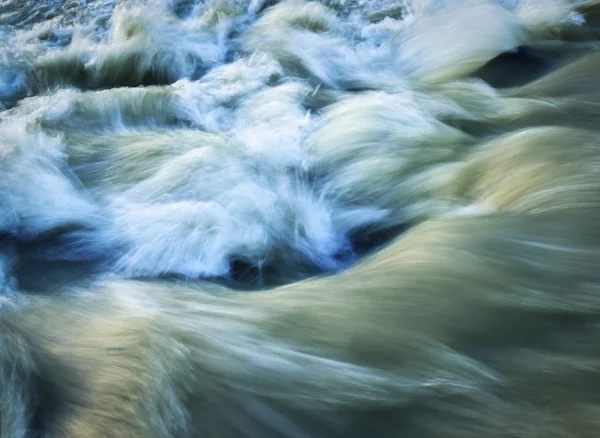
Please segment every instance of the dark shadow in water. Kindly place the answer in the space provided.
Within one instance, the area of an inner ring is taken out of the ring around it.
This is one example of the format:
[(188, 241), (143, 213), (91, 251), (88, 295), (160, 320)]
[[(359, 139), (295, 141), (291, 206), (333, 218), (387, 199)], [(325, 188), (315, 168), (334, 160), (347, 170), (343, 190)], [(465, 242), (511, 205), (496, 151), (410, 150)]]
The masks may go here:
[(402, 224), (393, 228), (379, 229), (364, 228), (357, 230), (349, 236), (351, 241), (353, 250), (359, 258), (365, 257), (381, 249), (396, 238), (407, 231), (411, 226), (407, 224)]
[(473, 76), (480, 78), (496, 88), (501, 88), (512, 87), (522, 85), (532, 81), (546, 74), (557, 67), (557, 60), (553, 60), (534, 49), (529, 47), (522, 46), (511, 52), (505, 52), (490, 61), (476, 72)]
[[(402, 225), (395, 228), (382, 230), (366, 228), (356, 231), (349, 236), (349, 246), (331, 257), (338, 267), (321, 266), (307, 258), (300, 258), (297, 254), (290, 251), (287, 255), (283, 253), (272, 257), (273, 261), (259, 266), (255, 263), (240, 259), (232, 259), (230, 263), (230, 275), (226, 277), (214, 278), (203, 278), (202, 281), (209, 281), (232, 289), (252, 291), (268, 289), (293, 283), (312, 277), (333, 275), (350, 267), (365, 257), (378, 251), (407, 230), (409, 225)], [(167, 276), (164, 278), (175, 279), (182, 279), (182, 276)]]
[[(165, 73), (158, 70), (149, 69), (141, 75), (137, 69), (136, 60), (132, 59), (120, 65), (118, 70), (98, 72), (93, 72), (86, 68), (82, 60), (78, 59), (70, 59), (63, 63), (52, 60), (34, 65), (29, 80), (29, 95), (36, 95), (46, 90), (58, 87), (73, 86), (82, 90), (100, 90), (123, 87), (154, 86), (162, 86), (174, 83), (178, 78), (171, 78)], [(203, 72), (197, 72), (192, 76), (197, 77), (202, 76)]]
[(88, 238), (96, 231), (81, 229), (61, 229), (34, 236), (28, 236), (5, 233), (0, 236), (0, 244), (5, 248), (11, 248), (12, 266), (11, 276), (15, 279), (20, 290), (25, 290), (32, 293), (52, 293), (67, 285), (83, 284), (93, 280), (95, 276), (108, 271), (113, 264), (120, 248), (110, 248), (108, 244), (104, 245), (95, 243), (93, 238)]

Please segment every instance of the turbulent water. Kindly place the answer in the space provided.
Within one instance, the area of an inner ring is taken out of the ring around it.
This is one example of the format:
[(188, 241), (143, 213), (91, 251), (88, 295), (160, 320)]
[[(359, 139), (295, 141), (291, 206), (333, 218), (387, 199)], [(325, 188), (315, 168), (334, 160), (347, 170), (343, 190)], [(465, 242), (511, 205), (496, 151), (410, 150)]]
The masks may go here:
[(252, 437), (555, 438), (600, 436), (600, 43), (600, 2), (593, 0), (119, 0), (0, 0), (0, 437)]
[[(465, 156), (488, 132), (473, 133), (459, 123), (503, 118), (510, 119), (525, 113), (484, 81), (451, 82), (474, 75), (494, 58), (513, 55), (524, 60), (482, 71), (492, 84), (529, 80), (571, 57), (593, 50), (596, 42), (581, 13), (565, 2), (344, 2), (301, 2), (221, 1), (83, 2), (57, 1), (4, 1), (0, 10), (1, 38), (0, 64), (1, 150), (0, 229), (11, 245), (15, 279), (29, 288), (45, 289), (85, 275), (110, 273), (120, 277), (150, 277), (219, 278), (244, 287), (284, 283), (325, 271), (339, 271), (402, 230), (427, 219), (467, 207), (497, 208), (481, 200), (466, 199), (456, 192), (459, 169), (472, 159)], [(556, 40), (564, 32), (574, 41)]]

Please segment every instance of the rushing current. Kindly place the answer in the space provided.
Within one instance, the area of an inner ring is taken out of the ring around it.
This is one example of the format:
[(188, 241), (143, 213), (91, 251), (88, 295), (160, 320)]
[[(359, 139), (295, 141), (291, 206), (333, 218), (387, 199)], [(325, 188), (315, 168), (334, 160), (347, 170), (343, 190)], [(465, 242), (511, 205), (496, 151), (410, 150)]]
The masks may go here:
[(600, 0), (0, 0), (0, 438), (276, 438), (380, 437), (423, 438), (599, 438), (600, 432)]

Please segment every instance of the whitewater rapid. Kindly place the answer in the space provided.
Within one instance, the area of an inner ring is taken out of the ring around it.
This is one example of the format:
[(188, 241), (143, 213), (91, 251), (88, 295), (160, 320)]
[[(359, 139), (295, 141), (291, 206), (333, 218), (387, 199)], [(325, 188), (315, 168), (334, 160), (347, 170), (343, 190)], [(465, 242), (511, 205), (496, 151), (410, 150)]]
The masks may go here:
[(597, 438), (600, 434), (600, 269), (600, 1), (596, 0), (0, 0), (0, 438), (365, 438)]
[[(522, 73), (534, 77), (551, 70), (574, 53), (586, 53), (597, 43), (584, 39), (582, 1), (286, 1), (282, 2), (230, 0), (198, 1), (3, 1), (0, 7), (0, 232), (5, 237), (5, 278), (34, 288), (95, 275), (123, 278), (171, 277), (225, 279), (248, 287), (285, 283), (323, 272), (340, 271), (411, 226), (438, 215), (491, 212), (502, 206), (462, 198), (451, 190), (480, 136), (462, 125), (495, 118), (499, 126), (527, 110), (505, 102), (493, 85), (477, 78), (477, 72), (495, 58), (535, 46), (546, 64), (524, 55), (535, 66)], [(559, 31), (577, 36), (572, 42), (551, 45)], [(519, 72), (505, 69), (498, 80), (519, 82)]]

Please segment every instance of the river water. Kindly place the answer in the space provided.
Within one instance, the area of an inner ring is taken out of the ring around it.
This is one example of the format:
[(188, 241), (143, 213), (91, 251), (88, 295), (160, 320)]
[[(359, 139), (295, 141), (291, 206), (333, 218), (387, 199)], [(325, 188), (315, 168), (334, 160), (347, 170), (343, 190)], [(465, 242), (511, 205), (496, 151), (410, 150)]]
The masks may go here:
[[(160, 333), (177, 340), (217, 333), (203, 345), (206, 356), (190, 347), (178, 349), (210, 381), (218, 363), (240, 363), (219, 377), (263, 399), (244, 411), (236, 403), (235, 419), (249, 416), (279, 436), (334, 436), (319, 412), (334, 405), (342, 419), (369, 405), (374, 411), (357, 417), (357, 437), (379, 423), (405, 437), (536, 437), (599, 436), (585, 413), (596, 400), (581, 384), (578, 411), (559, 424), (549, 425), (569, 387), (587, 381), (574, 376), (598, 368), (594, 330), (580, 321), (598, 316), (598, 208), (600, 204), (600, 2), (591, 0), (120, 0), (0, 0), (0, 294), (4, 303), (25, 295), (44, 300), (69, 291), (87, 297), (82, 305), (45, 301), (30, 326), (61, 346), (71, 323), (83, 334), (90, 327), (122, 327), (106, 320), (108, 307), (126, 319), (160, 306), (175, 328)], [(486, 387), (505, 378), (517, 387), (527, 381), (539, 392), (516, 405)], [(240, 428), (216, 412), (201, 436), (240, 436)], [(186, 415), (170, 411), (156, 436), (185, 436)], [(229, 323), (227, 311), (212, 312), (212, 288), (238, 304)], [(408, 406), (419, 421), (396, 423), (380, 412)], [(1, 437), (25, 436), (26, 426), (9, 426), (0, 412)], [(452, 406), (431, 399), (429, 387), (451, 398), (462, 394)], [(548, 396), (551, 378), (539, 377), (550, 369), (564, 385)], [(109, 305), (91, 298), (98, 287), (116, 300)], [(591, 435), (574, 435), (570, 422), (588, 425)], [(246, 366), (261, 381), (254, 387), (241, 370)], [(273, 399), (287, 407), (276, 414), (265, 406)], [(87, 433), (67, 436), (100, 436), (83, 416)], [(72, 344), (39, 355), (68, 351), (78, 361)], [(155, 356), (153, 371), (169, 368)], [(260, 427), (246, 436), (271, 436)], [(0, 380), (13, 379), (0, 365)], [(0, 388), (0, 404), (11, 394)], [(245, 309), (263, 316), (246, 319)], [(477, 421), (466, 414), (481, 408)], [(24, 342), (38, 345), (24, 333)]]
[[(16, 266), (16, 274), (27, 287), (38, 288), (99, 272), (124, 277), (221, 278), (246, 287), (285, 283), (322, 272), (338, 271), (412, 225), (438, 215), (466, 208), (495, 207), (453, 195), (450, 181), (477, 140), (490, 132), (469, 132), (464, 124), (496, 116), (496, 107), (484, 114), (473, 102), (501, 100), (495, 87), (522, 83), (546, 73), (566, 58), (594, 49), (595, 42), (575, 1), (334, 1), (325, 2), (209, 1), (3, 1), (0, 5), (0, 121), (2, 160), (0, 191), (0, 229), (6, 241), (7, 264)], [(572, 41), (560, 41), (560, 33), (570, 34)]]

